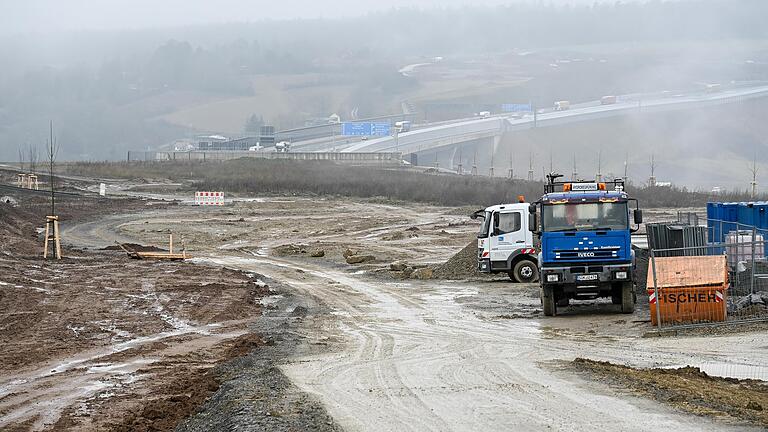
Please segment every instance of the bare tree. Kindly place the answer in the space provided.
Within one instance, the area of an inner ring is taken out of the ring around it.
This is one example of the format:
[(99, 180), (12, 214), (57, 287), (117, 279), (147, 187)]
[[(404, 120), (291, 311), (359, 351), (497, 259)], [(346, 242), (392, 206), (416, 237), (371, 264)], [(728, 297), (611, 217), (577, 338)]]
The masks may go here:
[(573, 161), (571, 179), (573, 181), (577, 181), (578, 179), (578, 175), (576, 161), (576, 155), (574, 152), (573, 157)]
[(628, 175), (629, 157), (628, 152), (627, 152), (625, 157), (624, 164), (624, 170), (623, 179), (626, 184), (628, 180)]
[(534, 162), (534, 157), (533, 152), (529, 153), (529, 164), (528, 177), (528, 181), (533, 181), (534, 179), (534, 168), (533, 170)]
[(46, 148), (49, 165), (49, 177), (51, 196), (51, 216), (55, 216), (55, 191), (54, 170), (54, 166), (58, 150), (58, 145), (53, 135), (53, 122), (50, 120), (50, 134), (46, 144)]
[(603, 178), (602, 169), (602, 148), (600, 148), (598, 152), (598, 164), (596, 176), (596, 180), (597, 182), (601, 182)]
[(25, 159), (24, 158), (24, 153), (22, 148), (18, 146), (19, 165), (20, 170), (23, 172), (24, 170), (24, 163)]
[(751, 191), (750, 195), (751, 199), (755, 199), (757, 192), (757, 175), (759, 170), (757, 166), (757, 156), (755, 153), (751, 166), (748, 168), (752, 175), (752, 179), (750, 183)]
[(39, 161), (39, 156), (38, 149), (35, 145), (31, 144), (28, 147), (28, 157), (30, 172), (34, 174), (36, 173), (37, 166)]

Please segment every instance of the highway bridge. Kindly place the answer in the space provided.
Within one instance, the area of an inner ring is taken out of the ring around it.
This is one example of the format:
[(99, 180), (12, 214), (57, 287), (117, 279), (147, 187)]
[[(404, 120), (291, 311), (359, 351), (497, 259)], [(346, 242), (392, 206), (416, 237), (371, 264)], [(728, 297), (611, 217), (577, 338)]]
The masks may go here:
[(557, 112), (553, 109), (541, 110), (535, 115), (529, 115), (522, 118), (516, 118), (510, 114), (502, 114), (484, 118), (465, 119), (424, 127), (392, 136), (350, 141), (348, 137), (338, 137), (334, 145), (339, 152), (400, 152), (404, 154), (430, 151), (461, 144), (482, 141), (490, 141), (497, 144), (505, 133), (528, 129), (555, 126), (641, 112), (662, 112), (720, 105), (768, 96), (768, 84), (760, 86), (739, 87), (698, 94), (674, 94), (670, 92), (619, 96), (615, 104), (602, 105), (599, 101), (573, 105), (567, 110)]

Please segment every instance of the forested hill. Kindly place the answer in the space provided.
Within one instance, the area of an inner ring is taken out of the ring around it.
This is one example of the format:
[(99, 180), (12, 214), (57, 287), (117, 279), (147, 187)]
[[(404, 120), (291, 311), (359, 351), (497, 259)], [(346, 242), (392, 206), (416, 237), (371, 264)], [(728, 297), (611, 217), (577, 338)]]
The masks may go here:
[[(612, 44), (616, 50), (649, 44), (649, 50), (667, 43), (749, 40), (759, 42), (768, 39), (768, 28), (763, 21), (768, 14), (768, 2), (761, 0), (680, 0), (565, 7), (550, 6), (544, 1), (500, 7), (479, 7), (433, 10), (398, 9), (354, 18), (280, 21), (264, 20), (251, 23), (124, 31), (88, 31), (48, 34), (0, 35), (0, 57), (4, 64), (0, 80), (0, 159), (14, 159), (18, 148), (44, 142), (48, 120), (55, 120), (64, 158), (123, 159), (126, 149), (142, 149), (198, 132), (217, 132), (197, 129), (195, 124), (167, 123), (164, 115), (213, 99), (229, 97), (258, 97), (261, 86), (273, 85), (254, 82), (254, 76), (318, 75), (310, 81), (285, 84), (294, 87), (319, 83), (329, 88), (315, 93), (299, 109), (285, 108), (296, 116), (267, 119), (290, 127), (311, 116), (328, 115), (342, 105), (332, 97), (345, 85), (351, 105), (362, 99), (372, 107), (396, 99), (407, 99), (418, 85), (396, 73), (402, 63), (430, 56), (457, 56), (482, 53), (543, 50), (567, 45)], [(266, 114), (254, 111), (241, 115)], [(735, 54), (741, 47), (734, 43)]]

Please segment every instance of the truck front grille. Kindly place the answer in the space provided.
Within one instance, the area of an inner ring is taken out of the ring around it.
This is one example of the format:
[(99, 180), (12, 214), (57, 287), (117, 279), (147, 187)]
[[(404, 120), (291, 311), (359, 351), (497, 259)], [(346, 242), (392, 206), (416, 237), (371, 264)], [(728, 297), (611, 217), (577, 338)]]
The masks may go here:
[(603, 266), (578, 266), (574, 267), (570, 267), (570, 271), (572, 274), (595, 273), (601, 273), (603, 270)]
[(586, 250), (584, 251), (554, 251), (555, 259), (563, 260), (584, 259), (589, 260), (589, 259), (612, 258), (618, 256), (618, 251), (614, 250), (596, 250), (590, 251)]

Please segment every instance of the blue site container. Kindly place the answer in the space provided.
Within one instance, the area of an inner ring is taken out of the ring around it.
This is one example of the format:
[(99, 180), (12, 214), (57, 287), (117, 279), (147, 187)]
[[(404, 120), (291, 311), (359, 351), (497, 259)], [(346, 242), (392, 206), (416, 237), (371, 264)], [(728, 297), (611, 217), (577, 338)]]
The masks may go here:
[(706, 206), (707, 222), (707, 232), (708, 240), (710, 243), (719, 241), (720, 236), (721, 232), (720, 228), (719, 223), (715, 222), (716, 220), (720, 220), (720, 215), (722, 207), (722, 203), (708, 202)]
[[(756, 222), (754, 217), (755, 209), (755, 203), (751, 202), (744, 203), (739, 203), (738, 210), (738, 215), (737, 222), (741, 225), (746, 225), (750, 227), (756, 226)], [(747, 229), (747, 227), (738, 227), (741, 229)]]
[(759, 229), (764, 229), (768, 228), (768, 202), (756, 202), (753, 208), (753, 218), (755, 226)]
[(724, 243), (726, 234), (737, 229), (737, 222), (739, 222), (739, 212), (740, 204), (746, 203), (729, 203), (711, 202), (707, 204), (708, 233), (710, 242), (715, 243)]
[[(762, 236), (763, 239), (765, 239), (768, 233), (767, 228), (768, 230), (768, 202), (755, 202), (753, 208), (753, 219), (754, 225), (757, 229), (757, 233)], [(768, 243), (764, 243), (764, 249), (766, 254), (768, 254)]]

